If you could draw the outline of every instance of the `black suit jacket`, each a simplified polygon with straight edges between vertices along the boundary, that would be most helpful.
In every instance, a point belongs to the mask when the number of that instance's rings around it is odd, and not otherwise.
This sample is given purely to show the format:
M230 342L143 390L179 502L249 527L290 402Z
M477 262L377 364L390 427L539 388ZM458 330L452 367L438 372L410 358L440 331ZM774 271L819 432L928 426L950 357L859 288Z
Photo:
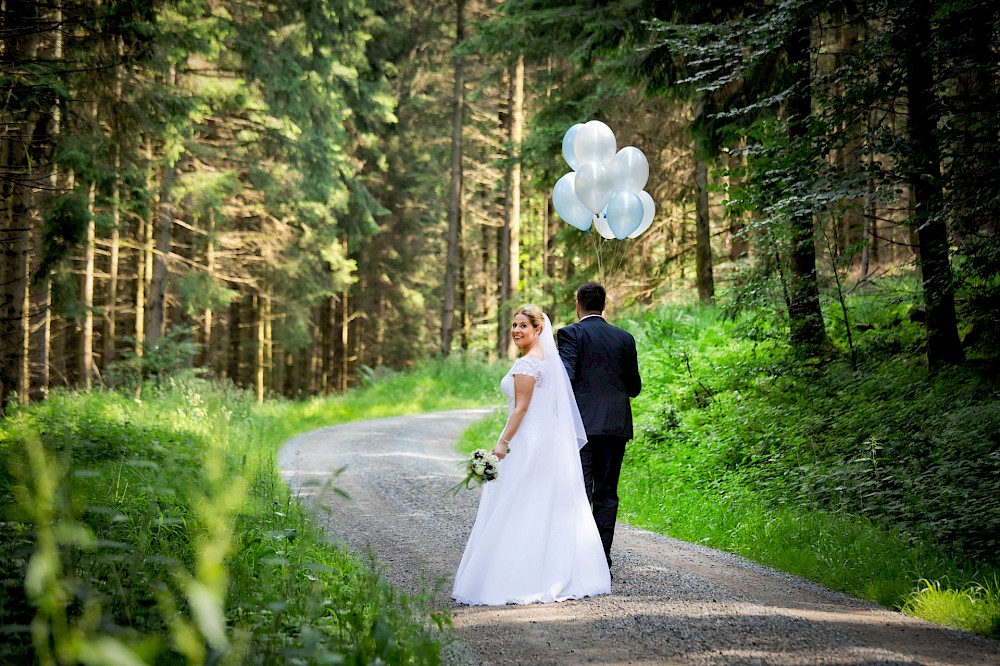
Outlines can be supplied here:
M638 369L635 340L631 334L610 324L598 316L591 316L571 325L561 328L557 333L558 351L569 376L585 427L588 436L613 435L629 439L633 438L633 424L630 400L641 392L641 381Z

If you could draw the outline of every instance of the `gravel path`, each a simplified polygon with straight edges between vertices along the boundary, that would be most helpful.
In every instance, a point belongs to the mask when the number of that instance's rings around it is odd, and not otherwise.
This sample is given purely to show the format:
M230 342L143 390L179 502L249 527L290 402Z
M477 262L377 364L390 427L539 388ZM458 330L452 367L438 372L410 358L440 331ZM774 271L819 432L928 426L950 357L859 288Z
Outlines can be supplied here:
M454 445L463 429L489 412L481 409L382 419L337 426L300 435L286 443L279 455L279 465L291 487L306 501L326 508L316 513L331 533L356 549L371 548L385 567L387 576L404 590L416 591L436 585L439 602L452 610L454 626L444 646L445 664L850 664L1000 664L1000 643L934 625L829 590L738 557L620 525L613 550L615 578L612 595L555 604L496 607L465 607L450 602L449 591L478 505L479 491L446 492L462 478ZM349 501L329 491L329 483L350 493Z

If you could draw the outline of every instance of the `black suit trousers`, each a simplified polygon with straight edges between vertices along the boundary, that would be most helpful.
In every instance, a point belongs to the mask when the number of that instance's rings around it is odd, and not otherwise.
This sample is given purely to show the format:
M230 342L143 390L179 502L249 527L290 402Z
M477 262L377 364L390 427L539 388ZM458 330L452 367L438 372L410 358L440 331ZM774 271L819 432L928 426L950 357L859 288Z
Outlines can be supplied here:
M610 555L619 503L617 488L627 439L612 435L588 436L588 442L580 451L585 486L588 498L591 504L596 524L602 540L609 568L611 564Z

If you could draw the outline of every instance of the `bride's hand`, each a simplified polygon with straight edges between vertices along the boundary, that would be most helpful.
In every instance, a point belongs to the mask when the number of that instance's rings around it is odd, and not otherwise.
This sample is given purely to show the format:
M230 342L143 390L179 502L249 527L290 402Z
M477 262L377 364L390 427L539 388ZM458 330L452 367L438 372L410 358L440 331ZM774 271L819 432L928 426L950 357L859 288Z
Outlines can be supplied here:
M505 457L508 452L508 446L504 442L500 441L494 446L493 452L497 457L497 458L501 460Z

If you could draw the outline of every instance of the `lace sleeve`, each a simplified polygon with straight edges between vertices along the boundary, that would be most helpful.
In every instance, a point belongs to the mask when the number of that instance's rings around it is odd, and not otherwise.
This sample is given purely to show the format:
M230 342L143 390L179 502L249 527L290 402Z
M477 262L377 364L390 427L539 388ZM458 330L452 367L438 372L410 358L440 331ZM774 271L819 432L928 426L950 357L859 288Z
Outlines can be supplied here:
M511 372L512 375L528 375L534 377L536 387L542 385L542 369L543 365L542 361L536 358L528 356L519 358L514 362Z

